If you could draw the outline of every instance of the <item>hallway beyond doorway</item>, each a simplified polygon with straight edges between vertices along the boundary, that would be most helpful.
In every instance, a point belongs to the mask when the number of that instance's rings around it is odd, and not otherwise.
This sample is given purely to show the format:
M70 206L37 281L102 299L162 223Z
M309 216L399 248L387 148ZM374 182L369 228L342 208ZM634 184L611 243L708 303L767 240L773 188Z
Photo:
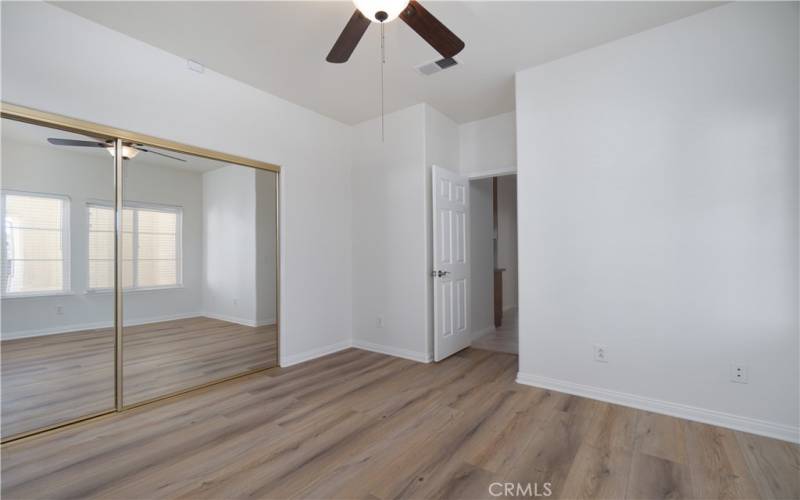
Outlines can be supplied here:
M518 354L518 312L517 308L512 308L503 313L503 325L489 332L472 342L472 347L474 348L500 352Z

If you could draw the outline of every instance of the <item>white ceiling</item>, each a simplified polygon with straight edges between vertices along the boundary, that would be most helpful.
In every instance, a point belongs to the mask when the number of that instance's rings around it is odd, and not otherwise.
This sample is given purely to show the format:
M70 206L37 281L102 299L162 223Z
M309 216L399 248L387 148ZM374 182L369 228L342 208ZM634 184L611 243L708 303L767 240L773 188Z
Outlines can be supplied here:
M50 137L65 139L87 140L92 141L105 142L100 139L8 119L3 119L0 127L2 142L13 141L48 149L57 150L62 154L75 154L93 157L108 161L109 168L113 166L112 156L103 148L60 146L50 144L46 139ZM147 149L187 160L182 162L145 152L140 152L135 158L129 161L138 164L144 164L158 167L192 171L198 173L202 173L226 166L226 163L200 157L178 153L149 146L143 146Z
M213 70L350 125L379 115L379 27L372 24L347 64L327 64L325 57L355 8L348 2L95 2L58 2L58 6L182 57L198 61ZM711 8L719 3L703 2L440 2L428 0L421 3L467 43L458 58L464 65L424 78L413 67L439 58L438 54L399 19L386 25L385 103L388 112L425 101L461 124L514 109L514 72L534 66Z

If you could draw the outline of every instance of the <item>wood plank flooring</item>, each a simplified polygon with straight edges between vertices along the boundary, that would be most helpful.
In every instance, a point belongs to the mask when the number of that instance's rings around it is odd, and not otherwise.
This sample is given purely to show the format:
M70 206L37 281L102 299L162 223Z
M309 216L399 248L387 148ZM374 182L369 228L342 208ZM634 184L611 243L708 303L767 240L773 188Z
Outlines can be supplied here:
M546 481L557 498L799 498L800 450L789 443L516 384L517 356L470 348L438 364L425 364L352 349L289 368L278 368L47 434L2 446L2 494L5 499L62 498L156 499L313 498L369 499L412 498L493 498L488 489L493 482L531 483L542 494Z
M0 433L5 437L112 409L114 405L114 329L99 329L36 337L1 341L0 348L2 355L2 423ZM125 327L123 346L124 367L123 372L125 405L135 403L255 369L277 366L276 327L272 325L255 328L204 317L191 318Z

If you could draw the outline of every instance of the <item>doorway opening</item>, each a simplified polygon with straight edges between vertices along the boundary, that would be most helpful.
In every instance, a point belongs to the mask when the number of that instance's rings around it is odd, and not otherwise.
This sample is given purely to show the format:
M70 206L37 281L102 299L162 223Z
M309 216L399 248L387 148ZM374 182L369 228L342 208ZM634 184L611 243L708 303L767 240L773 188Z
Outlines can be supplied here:
M472 336L472 348L518 354L518 279L517 236L517 174L499 176L470 180L470 230L472 293L471 310Z

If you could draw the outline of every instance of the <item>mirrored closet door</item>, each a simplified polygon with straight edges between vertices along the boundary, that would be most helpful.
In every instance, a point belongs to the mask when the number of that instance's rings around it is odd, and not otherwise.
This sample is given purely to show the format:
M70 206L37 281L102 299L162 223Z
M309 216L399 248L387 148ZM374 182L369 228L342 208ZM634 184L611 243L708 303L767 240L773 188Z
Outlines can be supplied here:
M99 415L128 408L278 365L278 167L267 164L31 110L9 112L10 105L3 104L0 218L3 222L0 341L2 379L0 441L4 442ZM157 145L132 140L137 137L154 141ZM77 134L87 130L105 137Z
M125 156L123 182L123 321L122 344L123 404L127 407L242 374L277 365L276 290L277 223L276 202L276 173L161 149L147 145L139 145Z
M114 202L114 162L105 139L85 136L3 118L2 123L2 152L0 178L2 190L2 287L0 294L2 305L0 330L2 423L0 430L2 440L114 410L115 406L115 345L113 276L114 270L114 213L95 213L93 206Z

